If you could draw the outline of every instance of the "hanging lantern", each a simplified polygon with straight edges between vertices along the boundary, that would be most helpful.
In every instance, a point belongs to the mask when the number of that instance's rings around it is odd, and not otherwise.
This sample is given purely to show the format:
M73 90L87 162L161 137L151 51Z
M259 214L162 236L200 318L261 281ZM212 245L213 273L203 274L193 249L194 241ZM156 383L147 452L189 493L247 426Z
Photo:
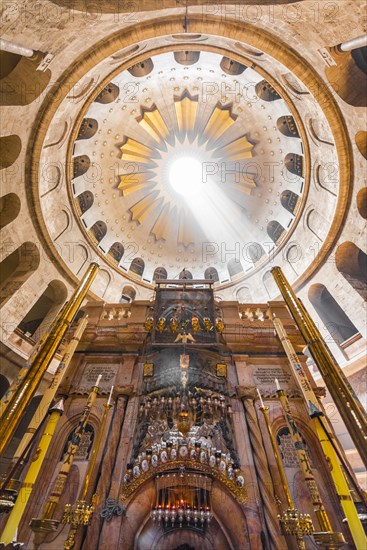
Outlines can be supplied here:
M172 333L177 333L179 329L179 325L177 320L174 316L170 321L170 329Z
M191 324L192 331L194 332L194 333L199 331L200 330L200 326L198 317L192 317Z
M223 320L223 319L218 317L217 319L216 317L215 324L217 332L222 333L224 330L225 326Z
M165 329L166 325L166 319L164 317L160 317L156 326L156 330L160 333L163 333Z
M146 318L144 325L144 329L149 332L153 329L154 324L154 320L153 317L150 316Z
M211 332L213 329L213 325L209 317L204 317L203 321L204 327L207 332Z

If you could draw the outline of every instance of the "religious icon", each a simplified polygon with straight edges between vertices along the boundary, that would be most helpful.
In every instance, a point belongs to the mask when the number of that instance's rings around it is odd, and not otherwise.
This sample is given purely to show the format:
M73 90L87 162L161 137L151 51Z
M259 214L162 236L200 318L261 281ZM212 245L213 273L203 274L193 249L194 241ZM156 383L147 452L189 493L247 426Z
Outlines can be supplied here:
M154 372L154 364L152 363L145 363L144 366L143 375L144 377L148 377L153 376Z
M227 365L224 363L217 363L216 368L216 375L219 377L226 377L227 375Z

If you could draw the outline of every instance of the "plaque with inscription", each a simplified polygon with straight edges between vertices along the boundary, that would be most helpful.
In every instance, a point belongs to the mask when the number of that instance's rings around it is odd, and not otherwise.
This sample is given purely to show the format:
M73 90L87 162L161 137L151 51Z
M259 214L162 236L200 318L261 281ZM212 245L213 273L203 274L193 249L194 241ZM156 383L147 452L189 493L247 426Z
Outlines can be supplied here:
M109 389L113 385L115 381L116 375L119 365L117 364L90 363L89 363L87 363L84 370L79 386L79 389L83 389L88 390L95 384L97 379L99 375L103 375L98 386L102 389Z
M285 366L267 366L263 366L256 366L253 371L253 377L255 385L263 390L271 393L276 391L275 379L278 380L281 387L286 390L293 389L297 389L291 373L289 369Z

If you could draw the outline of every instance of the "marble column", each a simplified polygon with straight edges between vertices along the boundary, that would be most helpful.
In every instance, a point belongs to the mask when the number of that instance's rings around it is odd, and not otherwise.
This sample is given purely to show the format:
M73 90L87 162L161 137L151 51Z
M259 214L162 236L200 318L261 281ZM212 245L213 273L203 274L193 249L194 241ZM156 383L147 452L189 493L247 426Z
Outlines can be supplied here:
M288 548L285 540L280 531L280 525L277 517L278 511L278 506L273 483L269 469L266 453L263 444L262 436L258 421L254 404L255 399L257 399L256 388L254 387L237 386L236 390L239 398L243 401L253 455L262 502L265 520L272 548L276 550L284 550Z
M101 541L103 525L105 521L101 516L101 510L105 505L107 497L112 506L112 499L118 504L118 496L113 489L114 480L119 474L121 469L121 465L118 460L119 450L124 423L127 404L128 399L133 391L133 386L117 386L114 393L115 405L113 415L111 419L110 426L106 439L105 448L105 454L101 461L99 475L95 491L98 495L99 503L93 515L91 523L86 532L81 548L84 550L97 550L102 547L107 548Z

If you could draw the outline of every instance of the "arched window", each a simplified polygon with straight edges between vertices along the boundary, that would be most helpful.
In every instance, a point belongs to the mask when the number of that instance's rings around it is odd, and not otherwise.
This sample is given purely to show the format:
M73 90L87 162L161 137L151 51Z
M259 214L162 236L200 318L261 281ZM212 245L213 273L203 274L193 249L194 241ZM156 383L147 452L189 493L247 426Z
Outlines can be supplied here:
M323 323L335 342L339 345L358 333L358 330L325 286L321 284L314 284L309 288L308 297L315 310Z
M32 337L37 340L42 336L42 333L48 330L61 306L67 300L67 290L64 284L59 281L55 280L50 282L50 283L46 289L31 308L19 324L17 328L27 336Z
M243 267L241 263L238 259L234 258L233 258L228 262L227 267L230 277L233 277L238 274L243 272Z
M174 54L174 58L177 63L187 66L195 64L199 59L200 57L200 51L175 51Z
M145 268L145 264L142 258L134 258L131 264L129 271L130 271L141 277L143 274Z
M18 290L30 276L38 267L40 262L40 257L37 246L30 242L25 242L17 249L5 258L0 265L0 305L4 305L6 301L18 291Z
M110 248L108 253L109 257L110 255L118 265L122 258L124 253L124 248L121 242L115 242Z
M292 115L288 115L284 116L281 116L277 121L277 127L280 132L284 135L288 137L291 137L300 138L300 136L294 119Z
M124 303L131 302L135 299L136 295L136 292L134 288L128 285L123 287L120 303Z
M29 105L41 95L49 84L51 77L51 72L48 68L44 71L36 70L43 59L45 54L39 51L34 53L32 57L15 56L20 59L13 58L14 54L6 52L2 52L0 63L5 57L9 60L12 55L13 65L8 64L8 69L13 69L9 71L5 68L6 75L1 79L0 92L0 105L5 106L20 106Z
M246 69L247 67L244 65L227 57L223 57L220 63L220 67L226 74L234 76L242 74Z
M81 212L81 214L85 213L92 205L94 201L94 196L92 192L88 191L85 191L78 195L77 198Z
M0 137L0 169L8 168L10 166L15 162L19 155L22 146L20 137L14 134L12 135L4 136Z
M92 118L84 118L79 129L79 131L76 140L80 140L89 139L95 135L98 129L98 121Z
M278 242L284 234L286 230L285 229L278 221L274 220L270 222L269 222L267 226L267 233L268 235L275 244L279 243Z
M303 171L303 157L304 156L293 153L288 153L284 159L284 163L288 171L293 174L302 177L304 176Z
M14 193L8 193L0 198L0 229L4 228L7 225L17 218L20 210L21 204L19 197Z
M300 198L297 194L292 191L288 190L286 190L281 193L280 201L282 206L289 212L293 215L294 215L300 202Z
M362 218L367 219L367 188L363 188L358 192L357 197L357 207L358 211Z
M154 66L153 62L151 58L147 59L134 65L128 69L128 72L132 75L136 77L142 77L146 76L152 72Z
M217 271L218 270L213 267L210 267L206 269L204 273L204 279L212 280L215 282L219 282L219 276Z
M358 131L355 137L355 141L358 149L364 158L367 159L367 132L365 131Z
M159 267L155 269L153 276L153 281L156 281L162 279L167 279L167 270L163 267Z
M88 170L90 166L90 160L88 156L86 155L81 155L73 158L73 178L79 177L85 174Z
M117 99L119 95L119 88L116 84L112 83L109 83L99 94L94 101L103 104L107 104L111 103Z
M361 249L351 242L345 242L338 247L335 257L336 265L337 269L345 278L352 287L362 296L365 301L367 300L367 256Z
M94 236L98 243L103 239L107 232L107 226L105 222L101 221L96 221L93 225L90 229L90 230Z
M255 91L259 98L263 100L268 102L273 101L280 99L281 99L281 97L271 84L265 80L261 80L263 81L257 83L255 87Z
M184 268L180 273L179 275L179 279L193 279L193 277L192 273Z

